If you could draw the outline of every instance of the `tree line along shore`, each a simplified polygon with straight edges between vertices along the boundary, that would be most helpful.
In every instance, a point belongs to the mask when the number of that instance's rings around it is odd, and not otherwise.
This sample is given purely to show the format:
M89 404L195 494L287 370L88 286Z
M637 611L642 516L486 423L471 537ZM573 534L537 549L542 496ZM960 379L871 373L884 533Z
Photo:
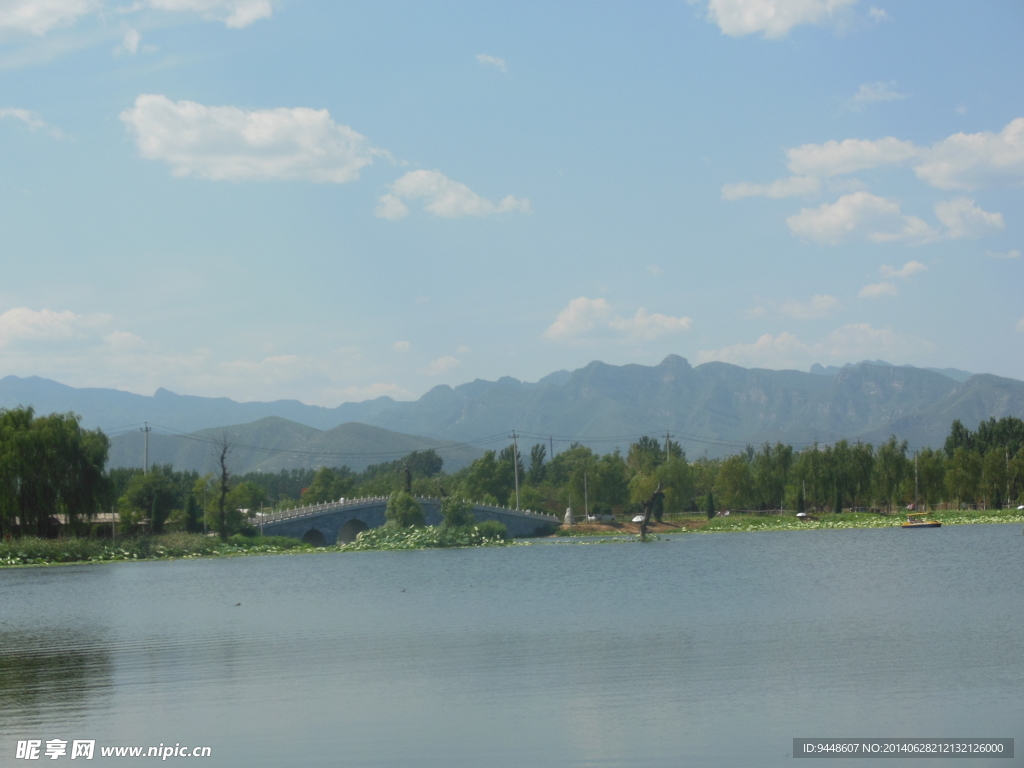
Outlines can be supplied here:
M681 516L717 518L709 530L731 530L740 524L726 521L800 512L814 516L843 514L851 525L863 513L890 514L917 501L920 509L960 513L967 509L1009 510L1021 504L1024 493L1024 421L1013 417L984 421L973 431L954 420L943 447L912 452L894 436L880 446L848 441L797 448L781 443L750 446L726 458L689 460L676 441L643 436L623 451L600 454L578 443L551 457L544 444L533 445L525 455L511 446L487 453L460 471L445 473L442 458L431 449L355 472L346 466L235 475L230 473L230 445L224 444L218 475L178 471L167 465L143 469L106 468L109 440L100 430L84 430L74 414L37 415L29 408L0 410L0 532L4 539L69 537L130 539L167 533L216 533L223 544L234 535L255 536L255 514L350 497L389 496L398 492L531 509L561 516L570 507L578 518L615 516L628 522L657 489L652 519L666 523Z

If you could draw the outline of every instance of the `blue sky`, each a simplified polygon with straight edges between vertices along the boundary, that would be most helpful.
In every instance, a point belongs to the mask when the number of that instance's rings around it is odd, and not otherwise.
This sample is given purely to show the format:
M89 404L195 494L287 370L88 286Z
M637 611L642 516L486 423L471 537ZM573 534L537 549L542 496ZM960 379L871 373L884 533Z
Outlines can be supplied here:
M1024 377L1024 85L1020 61L1024 3L998 1L918 3L853 0L714 0L638 3L343 3L306 0L0 0L0 204L4 232L0 297L0 374L47 376L68 384L258 399L292 398L330 406L385 394L412 399L435 385L508 375L525 380L591 362L655 364L668 354L758 367L799 369L871 359Z

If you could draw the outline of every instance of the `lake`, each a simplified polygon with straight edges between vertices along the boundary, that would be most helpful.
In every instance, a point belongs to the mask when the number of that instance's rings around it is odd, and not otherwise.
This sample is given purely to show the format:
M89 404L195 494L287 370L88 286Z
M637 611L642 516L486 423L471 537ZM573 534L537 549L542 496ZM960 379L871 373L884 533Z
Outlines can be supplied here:
M200 766L415 766L423 768L589 766L789 766L794 737L1013 737L1024 751L1024 542L1020 525L975 525L911 531L885 529L677 535L648 544L547 542L509 548L399 552L334 553L0 570L0 764L31 764L12 758L21 739L96 740L95 764L134 764L141 760L100 757L100 745L204 745L213 751ZM1024 765L1017 759L914 760L913 766ZM853 765L897 765L900 761L868 759Z

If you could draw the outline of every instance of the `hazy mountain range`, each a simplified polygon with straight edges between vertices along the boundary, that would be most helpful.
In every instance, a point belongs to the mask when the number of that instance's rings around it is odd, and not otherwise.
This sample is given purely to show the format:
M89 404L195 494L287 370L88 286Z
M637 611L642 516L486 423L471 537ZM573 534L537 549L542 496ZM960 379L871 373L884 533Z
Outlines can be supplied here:
M275 416L269 416L252 423L201 430L190 434L165 434L155 430L149 434L149 464L170 464L180 470L195 470L203 474L218 471L218 448L226 438L231 447L228 459L229 471L238 474L257 471L274 472L284 469L347 465L358 472L370 465L389 462L418 450L435 449L444 460L445 469L450 471L463 467L482 455L483 450L461 444L398 433L364 424L350 422L324 431ZM112 437L109 467L142 467L145 459L145 435L137 428Z
M673 433L691 456L729 454L746 445L779 440L797 445L846 439L879 442L894 434L916 446L941 445L954 418L973 428L983 419L1011 415L1024 418L1024 381L949 369L923 369L874 361L839 368L816 366L813 372L748 369L716 362L691 367L686 360L672 354L656 366L613 366L596 361L581 369L555 372L532 384L509 378L433 388L416 401L398 402L386 397L327 409L298 402L238 403L229 399L181 396L160 388L152 398L108 389L75 389L42 378L0 378L0 407L32 404L38 412L74 411L82 415L84 425L131 436L117 439L112 464L137 462L143 420L159 426L158 432L209 430L204 439L220 437L226 425L239 425L236 443L284 452L253 454L251 464L273 469L288 466L346 463L356 468L395 457L382 455L431 446L426 441L476 442L485 447L500 447L513 429L525 434L526 444L554 437L556 451L575 439L603 452L626 446L638 435ZM209 451L209 443L170 437L173 447L154 432L151 436L151 460L196 463L198 452ZM471 459L476 450L464 446L460 455L452 447L447 469ZM351 421L389 431L388 436L361 430ZM378 454L370 460L357 460L357 454ZM324 460L328 453L343 461Z

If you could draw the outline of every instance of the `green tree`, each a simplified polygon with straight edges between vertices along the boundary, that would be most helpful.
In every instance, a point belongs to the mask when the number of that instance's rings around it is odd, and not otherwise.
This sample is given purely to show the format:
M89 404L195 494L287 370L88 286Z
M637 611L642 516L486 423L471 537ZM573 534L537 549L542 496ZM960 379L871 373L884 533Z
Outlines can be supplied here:
M918 487L920 496L928 507L935 507L943 498L946 490L945 481L946 457L944 451L925 448L919 452L917 459Z
M1008 458L1006 449L999 446L993 446L984 456L982 463L981 491L986 501L986 506L990 509L1001 509L1006 498L1008 474Z
M530 466L527 474L527 478L530 485L539 486L544 482L546 473L545 459L547 449L542 443L538 443L532 446L530 453Z
M252 513L266 505L268 499L265 490L255 482L245 481L236 484L229 492L227 499L229 507L240 511L248 510Z
M712 492L708 490L705 500L705 512L709 520L715 517L716 513L716 509L714 497Z
M957 448L964 448L968 450L972 449L974 441L972 433L957 419L952 422L950 433L945 440L944 449L948 458L952 458Z
M1018 503L1024 499L1024 448L1021 448L1011 457L1008 472L1008 479L1010 488L1009 497L1011 500L1016 499Z
M184 509L184 524L186 532L196 533L203 529L200 520L200 507L194 495L191 492L187 494Z
M951 457L946 464L945 482L949 496L957 499L958 509L965 500L973 503L981 480L982 468L981 458L976 451L960 446L955 448Z
M721 504L727 509L741 509L753 507L754 487L751 469L751 462L747 454L738 454L727 458L721 463L714 487L715 494Z
M662 481L664 498L663 503L665 511L671 514L681 513L688 508L694 498L694 480L690 465L683 454L661 464L654 473L656 477Z
M355 489L355 484L351 473L345 468L338 469L334 468L322 467L315 474L309 486L301 492L301 503L309 505L335 501L344 497L351 496Z
M54 516L64 514L69 529L75 530L83 520L88 521L103 504L111 500L109 480L103 472L109 449L109 440L100 430L82 430L79 417L70 413L36 417L32 408L0 409L0 527L9 532L18 520L21 533L33 532L41 536L51 533Z
M484 456L472 463L462 480L460 496L474 501L481 502L488 496L497 504L499 499L506 499L514 489L514 484L507 481L502 470L499 466L495 451L486 451Z
M895 436L891 436L889 440L878 449L875 455L873 470L873 483L875 491L875 497L886 505L891 512L893 501L896 501L902 484L912 471L906 455L907 451L907 441L898 442Z
M385 516L389 524L396 528L402 528L421 527L425 525L424 513L421 506L412 495L402 491L395 491L389 498L385 512Z
M153 467L149 473L135 475L128 484L121 501L121 507L134 512L136 518L148 517L151 531L157 534L164 533L164 525L171 512L180 502L179 490L171 477L171 466Z
M441 512L443 520L443 525L450 528L459 528L471 526L476 522L472 505L468 502L464 500L449 497L442 500L441 507Z
M789 471L793 462L793 450L791 446L778 443L774 446L765 443L754 458L751 467L752 471L753 489L761 507L771 509L781 509L784 502L785 490L788 480Z

